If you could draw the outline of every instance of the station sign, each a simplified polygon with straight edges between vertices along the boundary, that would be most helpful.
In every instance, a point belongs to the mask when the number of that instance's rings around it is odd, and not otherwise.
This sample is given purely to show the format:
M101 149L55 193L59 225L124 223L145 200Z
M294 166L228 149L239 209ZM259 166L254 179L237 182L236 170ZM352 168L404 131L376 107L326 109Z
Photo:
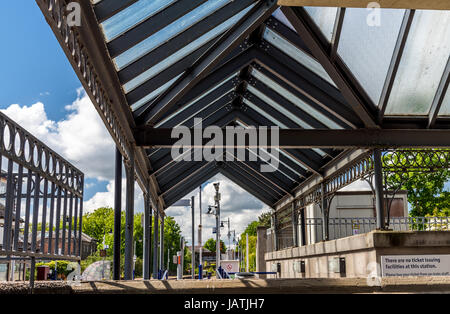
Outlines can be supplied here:
M382 277L397 276L450 276L450 255L392 255L388 256L381 256Z

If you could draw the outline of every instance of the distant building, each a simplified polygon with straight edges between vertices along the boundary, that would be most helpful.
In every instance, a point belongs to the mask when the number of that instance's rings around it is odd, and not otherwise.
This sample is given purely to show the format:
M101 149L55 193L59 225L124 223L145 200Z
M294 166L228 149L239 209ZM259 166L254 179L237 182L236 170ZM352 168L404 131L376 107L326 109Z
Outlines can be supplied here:
M82 240L81 245L81 260L85 259L97 251L97 240L92 238L84 233L81 233ZM68 255L69 243L70 243L71 250L73 253L75 249L78 249L78 239L74 237L74 233L73 230L69 241L69 233L66 229L65 236L64 255ZM48 249L50 241L49 236L49 232L46 232L44 242L44 252L48 252ZM59 232L59 238L58 247L62 254L62 229ZM54 231L51 239L52 249L54 249L56 242L56 235ZM37 247L40 248L41 246L41 234L38 234L37 239ZM73 256L77 254L72 253Z

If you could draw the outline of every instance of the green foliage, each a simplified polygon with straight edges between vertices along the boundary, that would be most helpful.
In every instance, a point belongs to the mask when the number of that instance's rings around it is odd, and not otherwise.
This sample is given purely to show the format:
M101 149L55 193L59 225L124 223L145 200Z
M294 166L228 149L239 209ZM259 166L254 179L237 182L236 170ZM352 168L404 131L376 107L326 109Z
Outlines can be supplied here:
M83 216L83 232L93 238L98 240L98 250L103 249L103 238L108 246L106 259L112 261L114 246L114 209L110 208L100 208L91 213L88 213ZM171 261L173 256L178 251L181 237L181 231L180 227L176 222L173 217L165 217L164 222L164 255L163 262L167 267L168 253ZM136 265L136 276L142 276L142 268L143 244L144 232L142 224L142 213L134 214L133 234L136 247L135 255L137 256ZM125 250L125 212L122 210L121 221L121 254L122 258L121 267L121 271L123 274L123 258ZM92 263L102 259L97 253L88 258L86 262L82 262L82 270ZM153 260L153 241L155 234L155 219L152 219L152 253L151 260ZM170 272L176 272L176 266L170 262ZM159 237L160 225L159 223L157 236Z
M256 271L256 250L257 236L249 235L249 266L249 271ZM241 249L243 259L241 267L245 270L246 262L246 251L246 236L242 236L239 242L239 246Z
M248 236L256 236L257 234L257 228L260 224L259 221L253 221L248 225L243 234L243 235L248 234L250 235Z
M258 218L259 224L259 226L263 226L267 228L270 228L271 226L271 218L272 214L269 212L264 212L266 213L262 213Z
M209 238L205 243L203 247L211 252L216 252L216 240L212 238ZM226 253L227 249L227 248L224 242L221 239L220 243L221 247L221 252L222 254Z
M450 170L437 167L430 169L430 165L440 165L439 154L427 154L423 159L419 153L415 159L418 167L422 167L424 170L420 172L416 171L408 171L407 169L402 173L387 173L386 177L386 181L390 189L403 189L408 191L408 201L412 208L410 212L410 216L423 216L450 212L450 192L445 190L445 185L450 179ZM396 163L405 163L408 157L406 154L398 153L394 155L383 155L384 161L388 166L392 159ZM450 151L446 153L446 158L450 159ZM428 169L433 171L426 171Z
M36 263L36 267L43 266L48 266L53 272L55 269L55 264L57 269L57 274L63 275L63 278L66 278L77 266L73 264L78 264L75 262L68 261L62 260L60 260L56 262L55 261L47 262ZM67 267L70 265L68 264L72 264L71 267Z
M249 271L256 271L256 251L257 233L257 229L260 225L270 229L271 223L271 212L262 213L258 218L258 221L254 221L250 223L241 235L238 248L242 253L243 259L243 263L240 267L245 268L246 264L246 234L250 235L249 236Z

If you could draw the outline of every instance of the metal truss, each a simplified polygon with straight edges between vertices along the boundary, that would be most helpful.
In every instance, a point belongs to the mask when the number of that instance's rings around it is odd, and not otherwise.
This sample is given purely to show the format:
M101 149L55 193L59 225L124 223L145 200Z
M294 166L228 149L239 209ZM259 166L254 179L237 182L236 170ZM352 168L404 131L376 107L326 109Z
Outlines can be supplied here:
M152 182L149 186L147 174L152 168L142 149L137 149L136 153L131 152L137 148L132 144L134 140L131 129L135 125L133 116L130 111L125 97L121 92L121 86L114 67L102 43L103 37L100 32L94 12L89 1L80 2L82 10L81 27L71 26L67 22L66 7L70 0L35 0L55 35L84 88L94 105L116 145L124 158L125 165L129 168L130 158L134 157L136 179L141 189L145 193L150 192L153 202L164 215L156 195L157 182ZM96 8L96 13L100 14L100 20L106 19L122 9L130 5L136 1L105 1ZM152 187L151 191L147 191L148 187Z

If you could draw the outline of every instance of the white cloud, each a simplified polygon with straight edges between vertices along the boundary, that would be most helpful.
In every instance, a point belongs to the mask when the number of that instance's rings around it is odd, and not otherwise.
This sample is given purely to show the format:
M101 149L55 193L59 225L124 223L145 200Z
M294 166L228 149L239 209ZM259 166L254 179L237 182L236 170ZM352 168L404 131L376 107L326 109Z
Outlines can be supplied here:
M230 217L230 229L235 231L237 237L244 231L248 224L257 219L261 213L271 210L268 206L261 202L234 183L229 180L222 175L217 175L211 179L207 185L203 187L202 194L202 240L203 244L208 238L215 238L215 234L212 234L212 228L215 227L215 216L206 214L208 205L214 205L214 199L215 191L213 183L220 182L220 187L219 191L221 194L221 221L227 221ZM192 216L190 208L178 207L169 207L166 211L167 215L173 216L181 228L183 234L188 242L191 243L192 233ZM189 199L195 195L195 237L197 237L197 228L200 222L199 218L198 195L199 190L198 188L184 197ZM221 238L228 247L228 237L227 239L228 227L226 223L221 231ZM198 244L198 238L194 241Z
M90 199L84 202L83 209L84 207L84 212L91 212L98 208L103 207L114 207L114 197L115 181L111 180L107 185L105 192L98 192ZM135 185L135 192L134 203L135 213L143 212L144 208L144 201L142 192L139 187L137 183ZM125 210L126 202L126 181L125 177L122 181L122 210Z
M65 107L68 113L65 119L57 122L48 119L43 103L39 102L29 107L13 104L6 109L0 110L20 125L81 170L89 178L95 178L99 180L112 180L114 175L114 144L102 121L89 98L83 90L79 89L77 98L72 104Z
M39 102L30 106L20 106L15 104L2 111L27 130L85 173L86 177L108 182L105 191L96 193L92 198L84 201L84 212L90 212L100 207L114 207L114 166L115 146L111 138L88 96L80 88L77 99L71 104L65 107L68 113L66 117L59 121L53 121L48 119L43 102ZM204 188L202 194L202 205L203 243L213 236L212 229L215 225L215 216L205 214L208 206L214 204L214 197L215 191L212 182L220 182L221 202L221 220L225 221L230 218L232 230L235 230L237 236L241 234L249 223L257 219L262 212L268 211L269 207L259 201L244 190L221 175L216 175ZM168 216L173 216L179 225L185 238L190 242L192 221L190 208L176 207L169 207L166 212ZM142 193L136 183L135 190L135 212L142 212L144 205ZM184 198L195 196L195 220L196 230L199 223L198 188ZM125 195L126 179L122 180L122 209L125 209ZM223 228L221 232L223 239L228 246L227 228ZM92 187L91 183L84 188Z

